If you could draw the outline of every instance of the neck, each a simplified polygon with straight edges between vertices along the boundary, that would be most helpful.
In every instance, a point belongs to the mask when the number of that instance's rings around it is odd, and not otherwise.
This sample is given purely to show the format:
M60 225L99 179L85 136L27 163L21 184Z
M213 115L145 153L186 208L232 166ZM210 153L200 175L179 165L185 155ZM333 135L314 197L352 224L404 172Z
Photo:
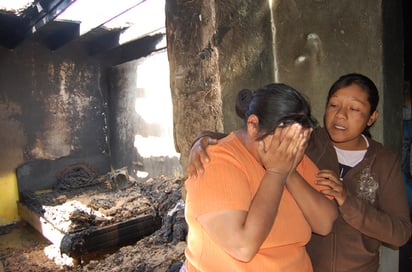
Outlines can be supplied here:
M360 137L348 142L332 142L334 146L340 149L347 150L364 150L368 148L368 143L364 136L360 135Z
M259 160L259 157L257 151L257 143L258 143L255 138L250 137L250 136L245 129L240 129L234 132L234 133L242 143L249 152L258 160Z

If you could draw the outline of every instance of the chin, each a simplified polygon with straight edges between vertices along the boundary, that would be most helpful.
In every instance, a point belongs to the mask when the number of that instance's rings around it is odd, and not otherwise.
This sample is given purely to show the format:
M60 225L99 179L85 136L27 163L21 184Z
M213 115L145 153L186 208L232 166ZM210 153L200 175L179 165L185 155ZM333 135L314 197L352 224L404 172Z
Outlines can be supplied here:
M344 137L341 135L337 135L337 133L332 133L334 132L330 133L329 132L329 136L332 142L337 143L345 142L345 137Z

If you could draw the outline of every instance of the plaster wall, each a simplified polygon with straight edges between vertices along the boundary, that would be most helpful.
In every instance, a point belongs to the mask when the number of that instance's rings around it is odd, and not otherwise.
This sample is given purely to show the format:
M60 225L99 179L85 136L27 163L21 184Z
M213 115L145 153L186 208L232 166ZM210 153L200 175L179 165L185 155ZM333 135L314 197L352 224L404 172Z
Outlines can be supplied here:
M359 2L331 0L306 1L302 0L286 1L277 0L263 1L231 1L217 6L218 20L216 35L218 43L222 90L224 131L228 132L243 124L233 111L237 92L242 88L255 88L273 81L287 83L304 93L312 105L313 113L319 124L323 125L323 115L327 92L334 81L341 75L353 72L363 73L374 81L380 92L380 101L379 105L380 117L371 130L373 138L386 144L400 154L402 139L402 120L403 48L401 2L384 0L383 1L367 0Z
M377 141L389 143L389 139L384 139L384 120L389 116L394 116L393 121L398 118L397 122L386 123L387 126L398 125L397 130L401 130L400 118L402 90L401 85L394 86L399 86L398 97L394 97L393 88L391 96L387 93L385 82L391 80L390 76L384 70L384 58L393 48L388 47L386 52L383 45L385 34L383 26L384 20L382 6L384 1L367 0L359 2L358 1L274 1L273 10L276 30L275 45L277 64L278 80L289 83L307 95L313 108L313 112L319 123L323 124L323 115L325 100L329 87L340 75L353 72L358 72L366 75L374 81L380 92L380 103L378 109L381 115L372 130L372 135ZM390 67L395 74L402 75L402 57L396 59L397 65ZM385 21L385 29L401 29L402 22L396 24L392 21ZM397 141L391 141L395 150L400 152L401 134L396 132ZM392 40L386 42L402 44L401 35L394 35ZM395 14L401 10L392 9L388 13ZM396 78L398 84L402 84L402 78ZM392 104L391 111L386 106L387 104ZM400 56L401 51L396 50Z

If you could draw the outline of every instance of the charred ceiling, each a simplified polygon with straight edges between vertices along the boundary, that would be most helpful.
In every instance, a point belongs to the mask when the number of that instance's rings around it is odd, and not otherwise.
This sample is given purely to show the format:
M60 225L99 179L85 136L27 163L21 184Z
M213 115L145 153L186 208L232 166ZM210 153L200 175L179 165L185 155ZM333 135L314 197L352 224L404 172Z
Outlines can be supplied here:
M43 28L47 26L50 28L49 32L43 30L43 35L50 44L50 48L54 48L58 42L54 41L61 36L73 35L73 30L76 29L76 24L72 22L59 24L52 27L48 26L54 23L55 18L76 0L38 0L40 1L35 1L25 9L19 12L5 11L0 11L0 42L2 46L9 49L13 49L20 45L24 40L29 38L36 34Z
M120 40L120 35L130 28L134 26L130 19L125 23L116 25L107 26L109 22L118 21L122 17L131 16L138 19L139 15L136 15L139 9L143 9L150 0L130 0L122 1L123 6L115 5L118 1L114 1L107 7L113 10L108 16L95 22L93 26L82 34L81 27L82 21L78 20L71 20L59 18L62 13L70 9L79 3L82 4L88 0L37 0L30 2L20 9L8 10L0 6L0 46L9 49L16 49L26 40L33 40L38 41L50 50L57 50L62 47L74 43L79 44L86 49L90 55L114 53L120 55L124 52L130 51L130 47L147 42L154 42L158 43L164 36L164 31L156 29L158 31L149 31L143 35L141 34L137 37L121 45ZM102 6L102 1L94 1L97 10L88 10L88 17L92 17L99 13L97 6ZM157 0L151 0L152 3ZM106 3L111 1L103 1ZM135 13L134 17L131 13Z

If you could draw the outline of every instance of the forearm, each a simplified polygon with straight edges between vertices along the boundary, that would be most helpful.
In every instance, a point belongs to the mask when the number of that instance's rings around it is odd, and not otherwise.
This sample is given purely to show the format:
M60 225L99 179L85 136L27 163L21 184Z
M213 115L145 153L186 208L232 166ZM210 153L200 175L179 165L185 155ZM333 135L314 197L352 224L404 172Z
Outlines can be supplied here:
M378 209L365 201L353 196L349 196L343 205L339 207L340 212L345 221L357 230L370 237L390 245L398 247L403 245L411 238L412 226L409 217L407 213L402 214L398 212L397 213L393 212L389 213L380 209ZM392 203L398 201L397 199L392 199ZM390 204L394 206L402 207L402 205L396 205Z
M308 184L298 172L295 172L290 175L286 184L288 189L301 209L313 232L323 235L328 234L332 230L333 224L338 215L336 204L327 198Z
M255 247L258 249L266 238L272 227L276 216L286 180L281 174L267 172L264 176L261 184L256 194L251 203L250 207L243 229L245 231L246 237L249 237L251 243L255 243Z
M379 179L379 188L376 192L376 195L371 196L369 201L360 198L354 195L350 195L339 209L344 220L354 228L366 235L387 244L398 247L404 244L410 239L412 229L406 191L403 178L401 174L401 170L399 158L393 160L387 159L381 165L377 165L372 168L373 171Z

